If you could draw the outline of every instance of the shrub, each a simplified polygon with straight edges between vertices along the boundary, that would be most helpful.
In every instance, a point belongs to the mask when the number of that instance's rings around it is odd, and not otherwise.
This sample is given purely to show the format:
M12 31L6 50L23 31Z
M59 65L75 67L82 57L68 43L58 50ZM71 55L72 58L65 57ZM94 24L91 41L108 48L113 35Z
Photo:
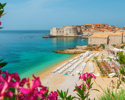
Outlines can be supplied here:
M121 46L121 49L124 49L124 46Z
M103 48L104 49L105 49L105 45L104 44L100 44Z
M112 58L108 57L107 57L111 62L112 60Z
M117 45L113 44L113 48L114 47Z
M117 62L120 62L118 61L120 60L116 59Z
M1 4L0 2L0 18L4 15L6 15L2 13L4 13L4 5L5 7L6 3ZM3 27L0 27L1 30ZM0 24L1 26L1 21Z
M125 64L125 56L122 51L119 51L119 63L121 64Z
M96 61L98 67L99 67L99 63Z
M123 89L119 90L121 91L115 92L111 91L108 87L107 90L105 90L103 94L99 97L99 100L123 100L125 99L125 90ZM114 98L115 99L113 99L113 98Z
M88 43L87 47L91 47L90 43L89 45Z

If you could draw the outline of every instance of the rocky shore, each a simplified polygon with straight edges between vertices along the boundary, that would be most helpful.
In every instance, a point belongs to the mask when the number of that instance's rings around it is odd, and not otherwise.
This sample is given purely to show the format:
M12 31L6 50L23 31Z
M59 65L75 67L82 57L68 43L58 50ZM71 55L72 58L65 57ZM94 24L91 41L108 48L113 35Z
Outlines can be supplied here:
M101 46L95 46L91 47L83 46L76 46L76 48L72 48L61 50L54 51L52 52L59 53L72 54L76 54L85 53L87 51L102 51L103 50Z
M82 36L83 39L88 39L90 37L88 36Z
M53 52L57 53L61 53L72 54L76 54L85 53L86 52L85 48L87 47L85 46L76 46L76 48L73 48L61 50L53 51Z
M85 53L86 51L87 50L83 50L73 49L67 49L63 50L58 50L53 52L57 53L61 53L72 54L76 54Z

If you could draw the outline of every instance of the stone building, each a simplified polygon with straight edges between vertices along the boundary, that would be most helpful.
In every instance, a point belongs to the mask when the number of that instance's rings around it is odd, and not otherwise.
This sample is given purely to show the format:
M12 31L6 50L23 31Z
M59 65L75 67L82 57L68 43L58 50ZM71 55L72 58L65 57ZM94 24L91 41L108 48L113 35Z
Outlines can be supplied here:
M125 43L125 31L122 35L122 37L123 41L121 42Z
M84 24L84 27L88 29L88 28L92 28L92 24Z
M77 34L77 29L75 27L71 26L67 26L63 27L60 27L51 29L50 31L50 35L53 36L77 36L78 32Z
M115 44L121 44L123 40L122 39L122 34L118 34L120 35L109 35L109 44L112 44L110 45Z
M92 44L90 45L95 44L99 45L102 44L106 44L104 45L111 44L121 44L124 40L125 42L125 37L122 36L125 36L124 33L119 32L115 33L110 33L112 32L108 33L96 33L89 37L88 42L88 44Z
M88 42L88 44L92 44L90 45L97 44L97 45L104 44L108 44L108 39L107 41L108 37L107 39L108 35L106 35L103 33L97 33L93 34L93 35L89 37Z
M123 32L125 29L125 28L121 28L117 26L116 28L114 25L109 25L106 23L102 23L100 24L91 24L77 25L68 26L53 28L52 30L51 28L50 35L55 36L76 36L81 35L86 36L90 36L96 33L109 33L113 32L114 33L119 32ZM112 41L113 36L110 36L110 37ZM109 42L112 44L112 43L110 40ZM115 39L115 36L114 37Z

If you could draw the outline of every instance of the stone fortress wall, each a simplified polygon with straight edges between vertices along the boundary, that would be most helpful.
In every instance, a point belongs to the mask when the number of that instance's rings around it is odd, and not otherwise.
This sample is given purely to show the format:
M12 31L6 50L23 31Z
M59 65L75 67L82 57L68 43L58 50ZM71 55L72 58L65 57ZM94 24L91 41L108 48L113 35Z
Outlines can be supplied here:
M63 27L60 27L51 29L50 31L50 35L53 36L77 36L78 34L77 29L71 26L67 26Z
M89 37L88 44L92 44L90 45L97 44L97 45L104 44L106 45L111 44L109 45L118 44L125 43L125 32L121 32L111 33L112 32L108 33L104 34L106 33L102 34L103 33L96 33L93 35Z

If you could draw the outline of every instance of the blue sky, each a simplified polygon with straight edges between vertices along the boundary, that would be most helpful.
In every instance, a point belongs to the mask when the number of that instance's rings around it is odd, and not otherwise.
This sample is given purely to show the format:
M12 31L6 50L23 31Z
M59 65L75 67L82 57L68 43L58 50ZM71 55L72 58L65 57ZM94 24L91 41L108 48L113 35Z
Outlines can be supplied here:
M121 27L125 26L125 8L124 3L125 5L125 0L1 0L1 3L7 2L7 4L4 11L8 13L0 19L4 28L4 30L48 30L54 27L60 27L70 25L78 25L89 24L94 23L92 24L99 23L107 23L110 25L117 25Z

